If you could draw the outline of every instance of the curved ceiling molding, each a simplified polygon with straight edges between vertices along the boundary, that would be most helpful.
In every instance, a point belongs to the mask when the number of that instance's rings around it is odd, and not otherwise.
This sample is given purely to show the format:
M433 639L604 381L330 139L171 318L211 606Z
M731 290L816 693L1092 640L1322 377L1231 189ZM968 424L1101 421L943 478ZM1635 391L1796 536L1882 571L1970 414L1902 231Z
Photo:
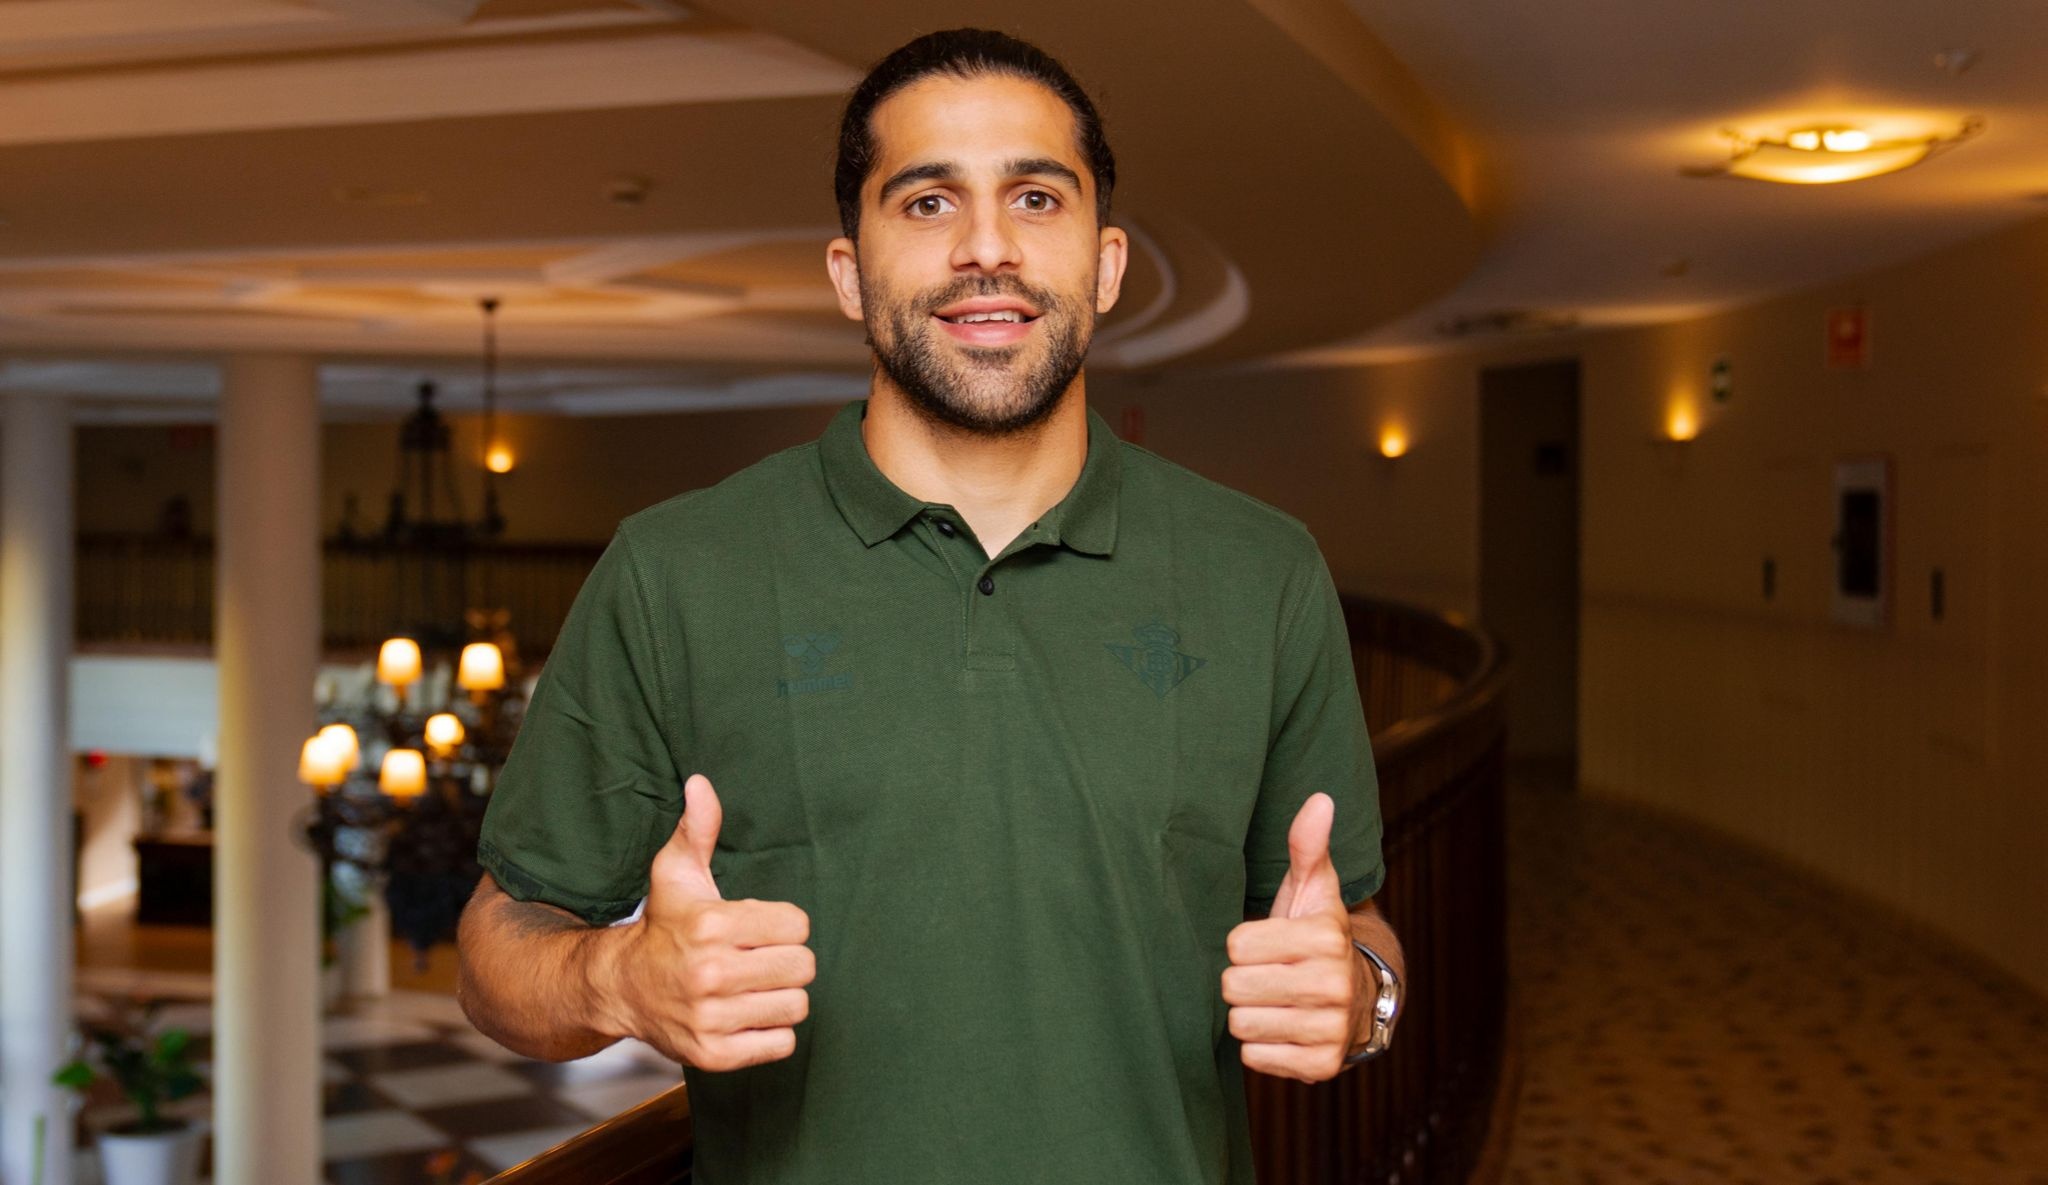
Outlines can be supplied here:
M352 358L465 357L477 346L477 298L499 296L506 357L718 367L734 382L769 368L866 372L862 328L840 315L821 260L835 229L828 164L844 94L863 67L916 31L960 24L958 7L935 0L867 0L859 6L718 0L681 6L593 0L465 7L471 0L395 0L436 18L390 23L391 0L237 0L227 25L201 27L144 0L0 3L0 347L19 353L297 351ZM1118 207L1135 215L1131 308L1104 319L1097 345L1103 366L1203 365L1255 359L1357 335L1421 305L1460 280L1478 254L1479 234L1458 179L1457 138L1413 81L1337 0L1180 0L1168 20L1154 6L1043 0L1002 16L1005 26L1060 56L1097 95L1120 157ZM136 16L117 29L98 19L115 8Z
M1135 318L1098 337L1090 352L1090 362L1114 368L1140 368L1191 355L1226 339L1246 322L1251 308L1249 287L1240 268L1222 256L1200 232L1186 227L1173 227L1173 241L1188 263L1178 269L1149 233L1142 240L1162 279L1159 294ZM1169 317L1178 304L1192 306ZM1142 232L1130 227L1134 242Z
M1178 294L1177 276L1170 260L1150 234L1136 221L1121 217L1117 223L1124 229L1137 250L1135 254L1152 267L1157 277L1157 288L1143 308L1096 334L1091 349L1092 353L1126 339L1158 320L1172 305Z

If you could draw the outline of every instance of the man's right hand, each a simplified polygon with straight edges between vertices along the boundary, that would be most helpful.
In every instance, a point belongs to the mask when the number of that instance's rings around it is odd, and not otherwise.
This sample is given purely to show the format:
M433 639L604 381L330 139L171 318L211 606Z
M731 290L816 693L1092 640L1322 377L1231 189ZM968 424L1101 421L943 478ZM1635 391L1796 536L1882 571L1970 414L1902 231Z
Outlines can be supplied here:
M695 773L685 783L685 809L676 829L652 863L649 894L639 923L618 928L621 939L598 979L615 1029L645 1041L668 1056L698 1069L724 1071L786 1058L796 1049L794 1026L809 1015L808 985L816 975L807 913L792 903L751 900L724 901L711 874L711 861L723 814L709 778Z

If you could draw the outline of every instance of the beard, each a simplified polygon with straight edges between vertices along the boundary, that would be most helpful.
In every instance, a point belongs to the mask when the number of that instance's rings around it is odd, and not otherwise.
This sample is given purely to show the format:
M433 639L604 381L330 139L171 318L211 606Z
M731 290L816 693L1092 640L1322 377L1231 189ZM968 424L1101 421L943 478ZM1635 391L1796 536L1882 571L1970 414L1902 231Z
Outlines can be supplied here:
M915 297L901 298L862 273L860 282L869 342L881 371L907 396L913 408L930 420L979 435L998 436L1020 433L1048 417L1079 373L1093 329L1093 311L1077 299L1025 283L1013 276L976 274ZM1004 295L1027 301L1041 313L1036 322L1040 332L1013 346L990 348L962 347L948 341L933 320L936 310L965 299Z

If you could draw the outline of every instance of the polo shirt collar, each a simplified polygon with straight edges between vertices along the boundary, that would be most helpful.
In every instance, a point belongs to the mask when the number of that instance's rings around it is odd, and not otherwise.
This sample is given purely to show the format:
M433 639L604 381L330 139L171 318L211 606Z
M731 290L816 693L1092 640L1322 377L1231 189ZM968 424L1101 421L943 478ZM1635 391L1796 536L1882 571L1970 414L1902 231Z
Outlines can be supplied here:
M868 400L852 400L835 415L820 439L820 456L827 487L841 514L867 547L891 537L923 510L924 504L892 483L874 464L865 447L860 429Z
M864 544L870 547L893 536L928 506L891 482L871 460L860 432L868 401L852 400L835 415L820 438L820 454L826 486L842 515ZM1039 528L1049 539L1089 555L1111 555L1116 537L1122 459L1118 441L1103 418L1091 407L1087 408L1088 448L1084 468L1067 495L1041 518Z

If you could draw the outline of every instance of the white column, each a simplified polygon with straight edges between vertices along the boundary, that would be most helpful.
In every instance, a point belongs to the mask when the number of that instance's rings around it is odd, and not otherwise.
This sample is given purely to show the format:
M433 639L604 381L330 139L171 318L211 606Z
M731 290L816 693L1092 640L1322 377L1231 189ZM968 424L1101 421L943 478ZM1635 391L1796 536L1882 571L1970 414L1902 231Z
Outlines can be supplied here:
M218 538L215 635L220 685L219 757L216 775L214 1125L215 1181L222 1185L308 1185L321 1179L318 992L320 909L318 862L293 832L309 793L296 779L300 744L315 728L314 687L320 632L317 369L305 357L237 356L224 365L217 470Z
M73 531L73 441L68 409L59 398L0 396L0 624L0 1181L8 1185L64 1185L71 1180L69 1101L50 1079L63 1060L71 1026L73 969L72 784L67 715L67 668L72 645ZM44 1125L42 1182L32 1175L38 1120Z

